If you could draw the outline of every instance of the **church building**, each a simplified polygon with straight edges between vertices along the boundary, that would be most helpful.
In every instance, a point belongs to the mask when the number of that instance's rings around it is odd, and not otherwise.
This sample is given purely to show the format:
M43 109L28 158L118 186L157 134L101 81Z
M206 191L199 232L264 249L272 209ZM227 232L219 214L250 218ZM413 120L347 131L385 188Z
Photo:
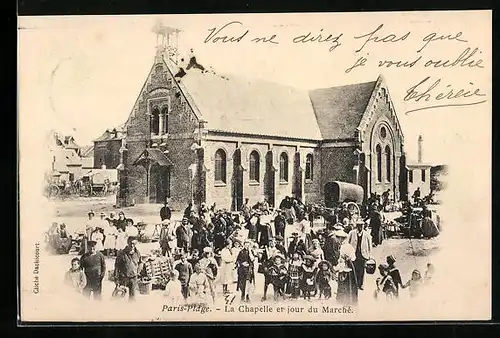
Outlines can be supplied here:
M296 196L306 203L324 203L333 182L340 181L357 184L363 187L365 196L390 190L395 199L407 198L407 170L403 145L403 134L386 84L382 75L370 82L306 91L263 80L251 80L234 76L220 76L195 62L195 67L186 66L192 58L184 64L169 52L173 32L160 34L160 41L154 62L125 126L124 137L121 141L119 161L120 190L117 197L119 206L146 203L163 203L167 197L174 209L184 209L189 202L198 204L204 201L229 210L238 210L246 197L253 204L265 197L271 205L278 205L285 196Z

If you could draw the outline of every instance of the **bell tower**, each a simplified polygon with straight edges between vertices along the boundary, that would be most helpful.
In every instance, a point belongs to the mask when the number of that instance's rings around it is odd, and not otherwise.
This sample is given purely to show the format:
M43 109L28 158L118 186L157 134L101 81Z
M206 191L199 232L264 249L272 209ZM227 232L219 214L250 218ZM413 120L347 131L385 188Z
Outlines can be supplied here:
M182 32L180 29L169 27L164 25L162 21L157 21L153 27L152 32L156 34L156 51L155 62L158 62L162 57L166 57L176 64L178 63L178 57L179 33Z

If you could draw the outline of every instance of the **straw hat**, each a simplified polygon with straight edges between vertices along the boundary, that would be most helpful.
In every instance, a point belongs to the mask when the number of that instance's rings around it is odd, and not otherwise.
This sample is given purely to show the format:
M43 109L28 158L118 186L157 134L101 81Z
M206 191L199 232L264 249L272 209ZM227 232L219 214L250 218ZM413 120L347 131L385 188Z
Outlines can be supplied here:
M348 234L342 230L338 230L334 232L335 236L339 237L344 238L348 237Z

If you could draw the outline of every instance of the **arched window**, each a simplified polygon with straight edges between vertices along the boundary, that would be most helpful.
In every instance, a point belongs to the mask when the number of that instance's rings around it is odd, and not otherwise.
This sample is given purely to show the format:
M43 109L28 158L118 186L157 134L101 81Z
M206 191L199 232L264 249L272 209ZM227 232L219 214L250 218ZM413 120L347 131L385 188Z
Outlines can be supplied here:
M215 156L215 181L221 183L226 183L226 153L221 149L220 149L216 151Z
M288 158L287 154L283 152L280 156L280 181L283 182L288 182Z
M382 181L382 152L381 147L382 146L378 145L376 147L377 166L377 181L380 182Z
M386 167L386 178L389 183L391 180L391 151L389 146L387 145L385 148Z
M250 181L252 181L259 182L260 178L259 176L260 172L260 160L258 152L254 150L254 151L251 152L250 157L250 165L249 169Z
M159 119L160 113L158 109L156 108L155 108L152 113L151 120L151 133L155 135L158 135L159 133L159 127L160 127L159 123Z
M168 111L168 107L164 107L162 110L163 122L163 132L164 134L168 134L169 132L169 125L168 116L169 118Z
M313 178L313 156L312 154L308 154L306 157L306 162L305 175L305 179L310 180L314 179Z

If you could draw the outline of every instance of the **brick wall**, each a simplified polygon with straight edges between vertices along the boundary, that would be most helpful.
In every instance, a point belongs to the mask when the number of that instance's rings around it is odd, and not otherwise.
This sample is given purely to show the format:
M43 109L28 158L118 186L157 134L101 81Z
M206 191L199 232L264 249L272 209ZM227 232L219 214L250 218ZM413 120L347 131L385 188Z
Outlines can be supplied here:
M330 147L321 149L321 194L324 199L324 185L329 182L340 181L350 183L356 183L356 177L353 168L356 164L354 152L356 148L353 146L349 146L345 147Z
M166 143L164 150L168 150L167 156L174 164L170 169L170 201L173 209L181 210L185 208L191 199L191 176L188 169L190 165L197 162L196 154L190 148L195 140L194 130L199 126L197 118L176 84L176 82L165 66L156 64L148 78L146 85L133 109L134 113L127 128L127 135L126 142L127 152L124 160L125 170L121 173L123 178L120 188L125 190L125 202L128 206L133 202L137 204L155 202L147 198L146 179L146 169L141 165L136 166L132 164L146 148L151 147L153 143ZM169 133L152 138L151 131L150 112L155 105L170 107L168 117ZM205 190L201 187L203 172L196 175L193 186L193 196L203 196ZM156 176L154 173L150 178L150 192L154 191Z
M403 142L397 130L397 122L395 117L391 112L390 98L386 87L382 86L377 94L377 99L372 108L373 114L363 135L363 143L362 150L365 155L366 164L370 169L368 180L368 189L367 193L376 193L381 194L390 188L392 197L399 199L402 195L400 191L401 187L405 186L403 180L405 179L402 164L404 155ZM382 149L382 180L378 182L376 148L376 144L380 144ZM391 178L387 177L386 162L384 151L387 144L390 148L391 152ZM382 138L380 132L382 125L386 128L387 134L385 138Z
M120 154L119 150L121 147L121 140L114 139L116 140L100 141L94 142L94 168L100 168L103 164L109 169L115 169L120 163Z

